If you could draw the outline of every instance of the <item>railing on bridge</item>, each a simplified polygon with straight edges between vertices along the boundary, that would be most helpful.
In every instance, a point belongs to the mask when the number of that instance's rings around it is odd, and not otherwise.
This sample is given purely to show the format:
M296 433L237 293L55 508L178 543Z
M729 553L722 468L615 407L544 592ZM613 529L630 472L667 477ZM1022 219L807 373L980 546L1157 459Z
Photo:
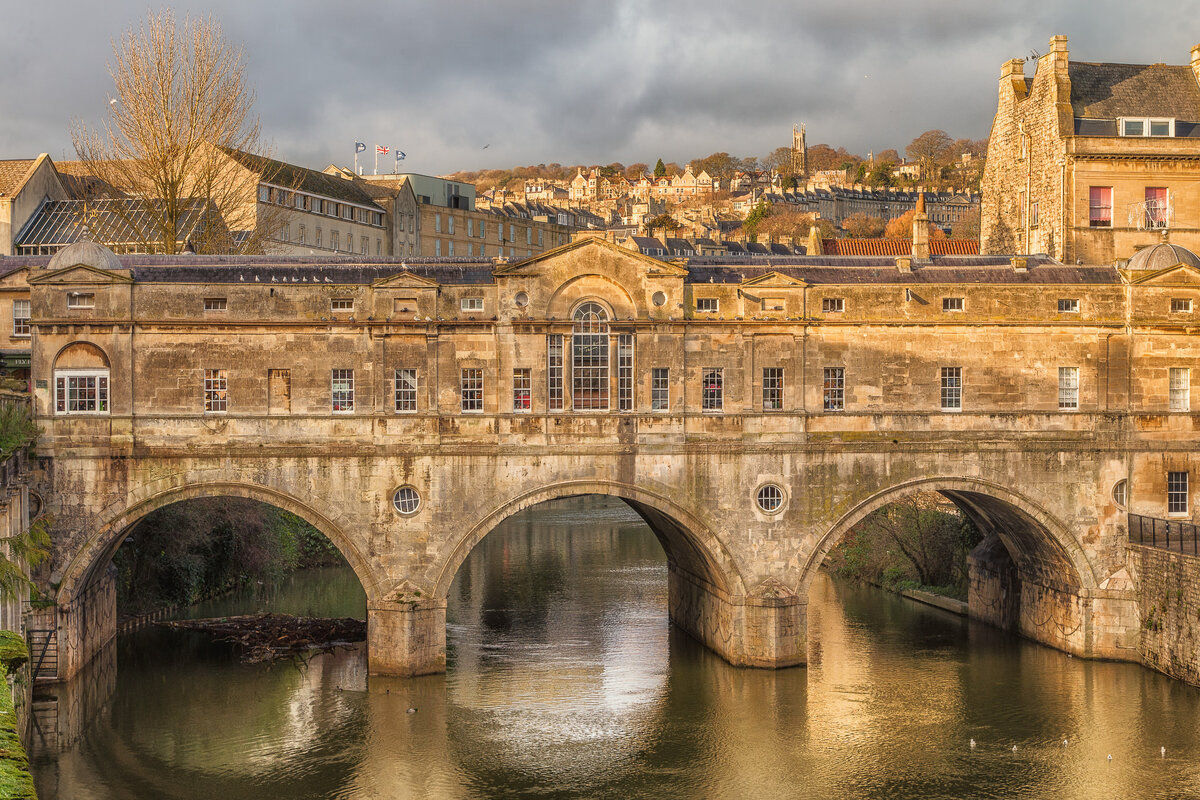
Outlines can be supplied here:
M1129 513L1128 518L1128 527L1129 541L1132 543L1185 553L1200 555L1200 526L1187 522L1155 518Z

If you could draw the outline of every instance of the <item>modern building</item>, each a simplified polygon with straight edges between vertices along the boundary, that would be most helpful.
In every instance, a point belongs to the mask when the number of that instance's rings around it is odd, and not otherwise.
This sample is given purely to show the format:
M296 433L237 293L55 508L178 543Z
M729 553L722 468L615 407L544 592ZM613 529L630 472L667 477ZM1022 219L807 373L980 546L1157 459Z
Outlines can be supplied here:
M984 253L1017 252L1046 253L1067 263L1107 263L1132 256L1138 249L1166 238L1194 249L1200 246L1200 45L1192 49L1190 64L1141 65L1070 61L1066 36L1053 36L1048 53L1038 58L1032 77L1026 77L1024 59L1011 59L1002 66L997 110L991 133L982 186L981 246Z

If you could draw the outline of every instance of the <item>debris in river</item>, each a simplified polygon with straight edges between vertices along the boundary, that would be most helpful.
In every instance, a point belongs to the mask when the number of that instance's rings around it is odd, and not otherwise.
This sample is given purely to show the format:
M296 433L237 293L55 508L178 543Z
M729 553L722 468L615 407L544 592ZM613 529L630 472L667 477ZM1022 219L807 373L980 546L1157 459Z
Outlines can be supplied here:
M366 621L350 618L313 618L267 613L263 614L200 619L164 621L157 624L175 628L204 631L214 634L217 640L233 642L241 646L241 660L246 663L267 662L314 650L330 651L336 647L348 645L366 640Z

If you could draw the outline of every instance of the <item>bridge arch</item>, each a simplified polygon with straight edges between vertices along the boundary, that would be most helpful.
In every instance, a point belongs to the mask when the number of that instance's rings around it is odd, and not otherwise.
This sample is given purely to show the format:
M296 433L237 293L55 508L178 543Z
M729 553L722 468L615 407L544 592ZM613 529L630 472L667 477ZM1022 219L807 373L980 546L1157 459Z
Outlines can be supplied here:
M840 517L823 533L804 565L799 593L806 597L818 569L831 549L858 523L877 510L916 492L939 492L953 502L986 535L995 533L1022 572L1036 577L1042 582L1072 592L1096 589L1097 583L1094 572L1082 548L1065 523L1025 495L986 479L963 477L929 477L905 482L875 492Z
M93 531L77 550L64 569L56 598L59 606L66 606L87 590L100 569L104 568L136 524L151 513L172 504L198 498L225 497L239 497L258 501L292 513L303 519L323 534L340 552L354 571L363 587L369 603L380 593L383 584L355 541L328 515L311 504L303 502L280 490L256 484L233 481L209 481L186 483L169 487L144 489L127 504L103 511Z
M600 495L621 499L643 518L661 543L673 569L684 572L690 580L698 581L720 598L742 598L745 594L745 583L740 569L721 540L700 517L663 495L645 488L615 481L581 480L555 483L527 491L508 500L488 513L455 542L433 578L434 596L440 603L445 601L460 567L477 544L503 521L517 512L547 501L583 495Z

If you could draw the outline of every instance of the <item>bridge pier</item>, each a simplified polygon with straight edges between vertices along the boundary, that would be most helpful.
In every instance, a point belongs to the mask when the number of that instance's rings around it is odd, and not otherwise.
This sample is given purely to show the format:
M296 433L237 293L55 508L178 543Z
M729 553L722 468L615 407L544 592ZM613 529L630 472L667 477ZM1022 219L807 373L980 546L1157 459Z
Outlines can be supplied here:
M446 605L425 605L414 602L385 603L369 605L367 612L367 646L369 675L376 676L411 677L445 672L446 666Z
M68 603L54 607L55 654L58 682L71 679L93 660L116 636L117 622L115 568L104 570L81 592ZM39 656L35 652L32 656L36 662Z

